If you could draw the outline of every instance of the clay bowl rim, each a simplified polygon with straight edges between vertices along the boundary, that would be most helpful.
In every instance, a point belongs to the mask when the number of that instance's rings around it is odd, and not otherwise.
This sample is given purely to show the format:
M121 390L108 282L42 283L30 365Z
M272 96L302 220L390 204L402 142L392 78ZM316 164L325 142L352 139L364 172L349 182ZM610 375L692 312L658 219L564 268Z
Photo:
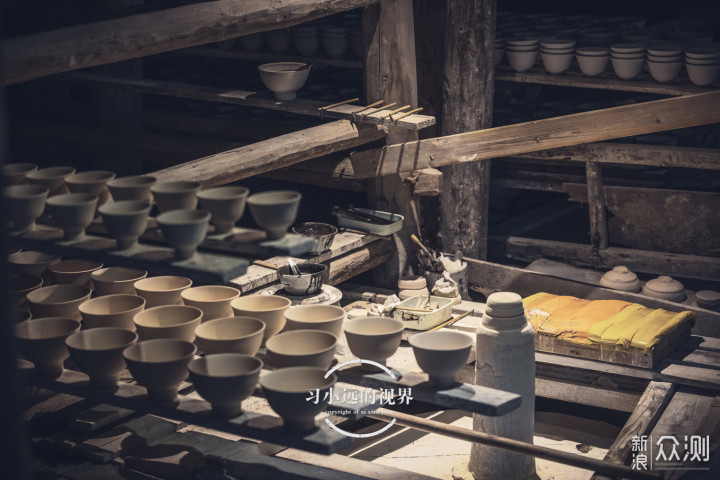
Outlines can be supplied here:
M137 281L147 278L148 272L145 270L134 269L123 267L105 267L98 270L91 272L91 279L94 281L98 281L102 283L120 283L124 282ZM118 280L116 279L110 280L99 277L99 275L105 274L110 269L118 271L113 269L121 269L124 271L131 271L140 272L142 276L130 278Z
M39 275L23 272L18 272L14 273L11 273L10 278L11 294L19 294L35 290L35 289L42 288L44 281L44 279ZM16 289L16 283L21 282L24 280L28 281L32 280L35 282L30 286L25 286L23 283L24 288Z
M127 189L136 188L149 188L156 184L157 180L155 177L143 175L133 175L116 178L107 182L109 188Z
M309 325L318 325L333 322L347 318L347 312L341 307L330 305L296 305L289 308L283 313L285 317L286 321ZM293 318L287 315L292 315L293 312L298 312L315 308L319 308L323 309L326 307L338 308L342 313L338 316L330 318L323 318L319 320L312 320Z
M331 333L323 330L309 329L299 329L279 333L267 339L265 344L268 354L272 352L274 354L285 357L302 357L312 355L320 355L332 351L336 348L339 339ZM329 346L317 350L301 352L282 352L275 349L273 345L279 341L278 338L282 340L294 336L299 336L301 335L314 335L322 337L327 337L332 340L332 344ZM293 342L293 347L302 347L306 345L302 344L299 345Z
M202 310L196 307L185 305L161 305L142 310L134 316L133 321L135 325L149 330L154 329L158 330L176 327L183 327L202 320L203 314ZM180 312L193 312L195 315L191 318L181 318L179 323L172 323L165 325L152 325L144 323L146 317L160 309L167 310L176 310ZM180 315L176 314L171 316L171 322L175 322L179 319Z
M13 336L22 340L28 341L39 340L50 340L66 338L75 333L79 332L82 326L81 321L66 317L43 317L39 318L25 320L14 325L13 328ZM26 334L29 332L21 332L24 328L31 324L40 325L41 323L48 324L58 323L60 321L72 322L72 329L69 333L65 332L59 334L36 337L32 337ZM70 327L70 323L68 323L68 328Z
M291 227L292 232L297 234L314 238L320 238L332 235L336 235L339 231L337 227L333 225L325 223L319 222L305 222L295 225ZM307 226L313 226L315 225L325 227L330 227L331 231L330 233L314 233L310 231L302 231L302 227Z
M278 275L282 281L282 277L290 277L294 278L309 277L317 275L321 275L326 272L328 268L327 265L305 262L296 265L300 273L299 275L293 274L290 265L284 265L278 269ZM316 270L307 272L302 270L307 269Z
M344 322L343 331L352 335L370 337L384 335L391 335L401 333L405 330L405 326L403 322L394 318L379 316L368 316L364 317L358 318ZM377 333L362 332L350 330L347 329L353 325L360 326L360 323L365 323L371 319L376 322L379 319L386 320L390 323L394 323L399 328L385 332Z
M309 70L308 64L304 62L273 62L264 64L258 66L258 70L263 73L276 74L293 74L304 71ZM294 69L281 69L280 70L281 66L292 67L297 67Z
M56 166L52 167L39 168L26 174L26 178L29 180L39 181L48 180L55 180L75 174L76 170L74 167L66 166Z
M438 352L448 352L461 351L465 349L472 348L472 338L469 336L463 333L450 330L444 331L436 331L419 333L410 337L408 341L412 348L416 348L427 351ZM466 345L464 344L454 348L438 348L430 346L416 344L422 341L426 338L434 337L438 337L440 336L465 340Z
M199 182L190 180L176 180L178 181L157 182L151 186L150 190L153 194L157 193L161 194L179 194L193 192L199 192L203 185Z
M19 185L11 185L3 187L3 197L14 200L22 200L37 199L49 196L50 191L48 187L38 184L21 184ZM35 192L20 193L16 193L17 190L23 191L24 190L35 190Z
M0 174L9 176L14 175L19 175L23 174L26 175L31 172L39 169L38 165L33 163L25 162L17 162L13 163L3 164L0 170Z
M287 367L271 371L260 377L259 382L260 386L264 389L268 389L278 393L293 394L306 393L313 390L323 390L331 387L336 384L338 380L337 376L334 372L325 378L327 371L321 367L299 366L294 367ZM283 383L274 379L274 377L296 374L296 378L301 378L303 373L308 371L321 373L323 379L325 380L322 385L294 389L288 387L284 388L276 383ZM269 381L273 382L277 385L265 385Z
M229 201L242 199L248 197L250 193L250 189L243 186L221 186L202 190L196 194L200 200L211 201ZM223 196L221 196L223 192L227 192L230 194ZM214 196L214 194L218 194L218 196ZM235 192L234 194L230 192Z
M213 319L206 322L202 323L196 327L195 332L196 337L204 341L213 342L235 341L248 339L259 334L263 336L266 329L266 324L261 320L254 317L246 316L233 316L231 317L225 317ZM230 319L234 320L241 319L244 323L248 320L259 323L261 328L260 329L241 336L217 338L212 338L204 334L203 335L203 330L208 329L208 325L215 323L227 323Z
M162 213L157 216L156 219L157 224L162 228L163 226L172 227L181 226L200 225L209 222L212 214L208 211L200 209L174 209Z
M7 256L7 262L13 265L24 266L47 264L50 264L61 260L63 256L38 251L30 250L13 253ZM33 254L47 259L47 260L28 262L17 262L17 257L21 257L32 256L29 254Z
M135 281L133 285L136 290L140 290L145 292L160 293L165 293L181 291L188 288L191 288L192 284L192 280L190 278L178 276L168 275L163 276L147 277ZM151 283L156 282L161 280L170 279L181 279L185 281L185 285L168 289L169 288L155 289L145 288L144 284L138 287L137 283Z
M123 350L123 358L127 361L144 364L155 365L170 364L184 361L190 357L190 362L197 352L197 347L194 343L184 340L169 338L160 338L140 341L129 346ZM145 348L151 348L159 344L171 344L173 343L191 347L190 351L178 357L164 360L148 360L137 358Z
M246 201L249 206L256 206L263 207L281 205L290 205L302 200L302 193L294 190L273 190L271 191L260 192L248 196ZM271 200L273 196L277 196L282 195L286 197L286 198L275 200Z
M95 195L87 193L67 193L65 194L61 194L48 198L47 203L52 207L70 207L70 208L82 206L88 206L97 203L98 197Z
M96 316L105 316L126 314L138 308L144 309L146 302L144 298L137 295L125 294L112 294L89 299L79 305L79 310L81 314ZM127 309L105 313L97 313L85 311L88 307L87 304L91 303L94 305L109 301L119 297L123 297L143 300L140 304Z
M115 350L129 346L136 342L139 338L136 332L117 327L99 327L97 328L82 330L71 335L66 338L66 344L68 348L82 351L95 352L99 352ZM108 347L98 348L91 348L81 345L74 345L76 340L86 336L99 336L106 333L115 334L115 337L122 335L129 336L130 340Z
M203 304L210 304L221 303L233 300L241 295L241 293L239 289L230 286L218 285L203 285L188 288L182 291L181 294L182 299ZM200 289L205 290L211 290L220 289L230 291L230 290L234 291L232 296L229 297L217 298L206 300L202 300L194 298L187 298L196 292L197 294Z
M188 370L194 375L206 378L213 379L215 378L220 379L244 377L252 376L261 372L264 367L264 362L259 358L250 355L238 353L216 353L193 359L188 365ZM243 371L242 373L235 373L227 375L208 374L197 370L197 366L208 362L210 358L220 358L220 357L256 363L256 366L250 370Z
M85 185L102 183L106 183L114 179L117 173L107 170L92 170L72 174L66 178L66 183L73 185Z
M79 275L99 270L104 266L102 262L92 260L76 259L66 259L55 262L48 266L48 270L52 273L64 275L63 274L71 275L75 274ZM93 265L92 268L86 268L70 270L57 270L58 264L62 267L71 265L76 261L81 266L83 262L87 265Z
M231 307L240 310L261 313L274 312L288 308L292 305L292 301L288 298L276 295L256 295L241 296L232 300ZM241 303L250 300L255 301L259 298L271 298L273 302L282 302L283 305L260 309L254 308L236 306L236 303L240 302Z
M104 216L122 217L126 217L149 214L150 210L152 209L152 205L148 201L142 200L122 200L118 201L111 201L106 203L98 208L99 213ZM124 207L135 207L124 211L112 211L116 208L122 208Z
M27 298L28 302L40 305L67 305L81 300L86 301L91 295L93 291L89 288L81 285L67 284L60 284L58 285L52 285L39 288L28 293ZM38 301L30 298L32 296L34 297L41 294L39 293L45 289L52 289L52 291L61 290L67 290L72 289L83 290L88 293L71 300L67 300L60 302L52 302L50 303L42 301Z

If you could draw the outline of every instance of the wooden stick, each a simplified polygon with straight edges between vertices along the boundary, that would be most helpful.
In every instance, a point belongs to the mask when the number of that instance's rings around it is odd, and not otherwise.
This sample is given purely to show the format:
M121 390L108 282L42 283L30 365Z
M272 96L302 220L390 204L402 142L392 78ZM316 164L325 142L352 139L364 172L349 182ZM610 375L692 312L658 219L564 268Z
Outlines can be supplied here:
M406 307L395 307L396 310L399 310L411 312L428 313L434 311L433 309L422 309Z
M339 106L354 102L359 101L359 98L354 98L352 99L346 100L341 102L325 106L319 108L319 110L325 110Z
M423 106L418 108L414 109L404 113L395 118L390 118L394 121L397 121L410 115L421 111L423 110Z
M357 114L369 109L377 106L383 103L385 101L383 100L379 100L373 103L353 112L353 114Z
M435 331L447 326L451 325L470 314L471 312L472 311L468 311L462 314L461 314L454 318L452 318L447 321L428 330L429 331Z
M381 108L386 109L396 105L398 103L396 102L392 102L392 103L385 105ZM377 113L377 110L376 112L372 112L368 114L365 114L365 116L366 116L373 113ZM356 111L355 113L357 113ZM384 118L383 116L382 118Z
M267 268L275 270L277 270L281 268L281 266L261 260L256 260L252 262L254 263L253 264Z
M387 422L394 418L398 424L424 431L472 442L493 446L502 449L580 468L623 478L643 480L661 480L663 475L655 472L636 470L624 465L611 463L574 454L564 452L512 439L463 428L383 408L379 408L367 417Z
M411 108L411 105L406 105L404 106L399 108L388 113L386 113L379 117L381 119L387 118L388 117L392 115L408 108Z

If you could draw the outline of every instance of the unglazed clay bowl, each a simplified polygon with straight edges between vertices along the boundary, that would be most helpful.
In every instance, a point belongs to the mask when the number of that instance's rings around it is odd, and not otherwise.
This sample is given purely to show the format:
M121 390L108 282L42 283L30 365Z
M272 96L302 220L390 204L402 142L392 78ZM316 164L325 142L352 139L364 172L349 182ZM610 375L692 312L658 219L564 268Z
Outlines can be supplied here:
M508 48L506 50L506 56L511 67L517 72L523 72L532 68L535 64L537 60L538 52L537 48L527 51L520 51Z
M265 329L265 324L256 318L235 316L212 320L204 323L195 329L196 343L205 354L226 353L240 353L248 355L255 355L261 346Z
M322 368L327 370L333 361L337 342L336 336L328 332L319 330L294 330L278 334L267 340L266 346L269 359L276 368L283 368L295 366L309 366Z
M159 212L165 212L173 210L186 209L192 210L196 208L197 204L197 194L200 190L201 186L200 182L190 181L173 181L154 184L150 189L154 197Z
M234 186L224 186L201 191L197 195L201 208L210 212L211 216L210 222L215 226L215 233L219 234L229 232L238 220L242 217L245 209L245 203L250 190L246 187Z
M21 232L34 230L35 222L42 214L45 208L46 202L49 192L48 188L41 185L15 185L4 188L3 193L5 200L5 205L9 216L13 223L14 231Z
M122 354L125 349L137 341L137 334L125 329L106 327L80 331L68 337L66 343L71 357L77 368L89 376L91 386L99 388L111 388L116 386L120 374L125 368L125 361Z
M289 266L283 266L277 271L285 292L291 295L300 296L307 296L314 295L319 292L322 288L324 278L328 267L322 264L307 263L297 264L296 268L299 272L299 275L295 274Z
M302 196L299 192L293 191L269 191L250 195L247 200L247 205L256 224L266 231L269 239L279 239L284 237L287 230L295 221Z
M12 271L19 273L26 273L40 276L49 280L49 276L45 275L50 264L60 261L61 257L57 255L35 251L22 251L8 255L7 260L10 265Z
M107 202L110 196L107 186L107 183L115 178L115 173L110 171L99 170L95 171L87 171L68 176L65 181L67 186L71 193L87 193L92 194L98 197L98 205L102 205Z
M148 399L155 402L168 403L176 400L179 385L188 377L188 365L193 358L197 350L195 345L189 341L168 338L142 341L128 347L123 352L128 369L138 383L146 388L148 392Z
M712 85L720 76L720 62L712 65L703 65L691 62L690 60L686 60L686 68L690 79L695 85L702 86Z
M210 213L204 210L181 209L168 211L157 216L156 220L166 241L174 248L178 259L182 260L191 258L196 252L198 247L205 239L209 225Z
M36 164L28 163L13 163L2 165L3 186L8 186L26 184L26 175L31 172L35 171L39 168Z
M156 183L156 178L149 176L130 176L118 178L107 183L107 187L114 201L123 201L127 200L146 201L152 204L152 195L150 192L151 187Z
M33 274L21 273L13 273L10 278L12 302L15 309L26 309L27 307L26 298L27 294L42 287L43 283L42 277Z
M145 201L128 200L128 201L111 202L101 206L99 209L103 222L111 236L116 239L118 248L121 249L128 249L136 245L140 236L144 233L147 227L148 216L151 209L151 205Z
M337 35L333 35L324 32L321 36L323 48L328 55L332 58L338 59L343 57L347 52L350 46L347 34Z
M56 285L39 288L27 294L27 300L34 318L49 317L62 317L80 320L79 305L90 298L92 291L90 288L78 285Z
M103 267L102 263L97 261L76 259L62 260L54 263L48 266L48 272L54 284L64 284L85 285L92 288L90 281L92 272L96 271Z
M281 331L285 325L284 311L290 307L292 302L288 299L284 297L272 295L251 295L237 298L231 302L231 306L236 316L246 316L256 318L262 321L266 326L263 336L263 343L271 337Z
M288 101L296 99L296 92L306 83L309 73L309 67L306 63L288 62L275 62L258 66L262 81L268 89L274 93L276 99L282 101Z
M22 356L35 364L35 371L38 375L57 377L63 373L63 362L69 355L65 342L66 338L80 330L80 322L73 319L58 317L48 317L31 320L26 320L14 326L14 333L18 349Z
M184 290L191 287L193 281L188 278L176 276L160 276L156 277L144 278L133 283L136 293L146 299L146 308L150 308L165 305L183 305L181 293Z
M329 391L338 380L334 373L325 378L326 369L313 367L303 367L299 366L275 370L263 376L260 380L265 396L272 409L282 417L286 429L293 431L309 431L315 429L315 416L324 411L329 401ZM307 400L313 395L317 395L317 404L313 399Z
M133 320L139 336L143 340L148 340L166 338L172 338L191 342L195 340L195 330L201 324L203 316L202 311L194 307L182 305L165 305L147 309L136 314Z
M120 294L116 295L109 295L95 298L86 301L79 306L79 310L82 317L85 329L104 327L113 327L126 329L131 331L135 331L135 324L133 320L136 315L144 309L145 304L145 300L141 297L135 295Z
M206 286L192 287L181 292L181 296L185 305L192 306L200 309L203 313L203 321L208 321L218 318L232 316L231 302L240 296L240 291L235 288L227 286L212 285Z
M584 75L592 77L597 76L604 72L607 66L610 56L608 55L582 55L578 53L576 56L579 68Z
M559 74L565 72L570 66L574 57L573 53L558 54L541 52L540 55L544 67L547 72L553 74Z
M49 210L58 226L62 229L64 235L63 239L67 241L74 240L79 240L83 238L85 234L85 230L92 222L94 218L98 202L98 198L92 194L82 193L71 193L58 195L48 198L47 203Z
M338 230L335 226L328 224L316 222L306 222L292 227L292 231L295 233L303 236L312 238L314 240L315 244L309 254L316 255L328 250L329 250L338 231Z
M661 62L648 60L647 64L651 75L656 82L665 83L670 82L678 76L683 66L683 61L681 60L674 62Z
M49 189L49 197L65 193L69 191L65 184L65 179L76 172L73 167L61 166L38 169L34 171L28 172L25 177L28 183L36 185L42 185Z
M644 55L633 58L617 58L614 56L611 57L611 62L616 75L623 80L630 80L635 78L642 72L646 59Z
M101 296L117 294L123 294L136 295L136 291L134 287L135 282L147 277L148 272L143 270L139 270L120 267L109 267L92 272L91 277L96 295Z
M257 385L263 365L262 361L252 356L236 353L214 354L192 360L188 366L192 381L199 395L211 404L214 415L222 417L232 417L240 415L242 411L241 402L252 394Z
M393 355L397 350L401 342L404 325L402 321L392 318L376 316L369 316L348 321L342 326L351 352L359 358L373 361L385 366L387 358ZM367 371L377 371L379 368L366 364L362 364L362 368Z
M447 330L421 333L410 337L409 342L412 347L417 362L421 369L428 374L430 384L436 387L447 387L455 383L455 375L467 362L472 346L472 337L461 332Z
M286 330L290 331L295 330L320 330L328 332L332 334L337 338L341 333L343 323L346 317L346 313L344 309L338 306L326 305L298 305L292 307L285 311L286 325Z

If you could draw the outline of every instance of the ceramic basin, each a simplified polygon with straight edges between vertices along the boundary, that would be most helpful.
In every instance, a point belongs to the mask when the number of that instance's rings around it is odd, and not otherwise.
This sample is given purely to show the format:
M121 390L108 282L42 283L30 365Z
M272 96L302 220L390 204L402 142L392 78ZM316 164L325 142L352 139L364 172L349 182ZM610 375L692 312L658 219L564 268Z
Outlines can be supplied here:
M156 182L156 178L149 176L130 176L118 178L107 183L107 187L114 201L123 201L127 200L146 201L151 204L153 199L150 189Z
M147 271L120 267L109 267L92 272L91 277L96 295L100 296L116 294L126 294L135 295L136 291L134 287L135 282L147 277Z
M195 209L197 205L197 194L200 190L201 186L200 182L190 181L174 181L154 184L150 189L154 197L157 207L160 212L165 212L182 209Z
M309 73L309 67L306 63L286 62L277 62L258 66L261 78L266 87L274 93L276 99L282 101L288 101L296 99L296 92L306 83Z
M48 266L48 272L54 284L66 284L85 285L92 289L91 274L103 267L102 263L97 261L76 259L62 260L54 263Z
M320 330L294 330L281 333L269 339L266 344L269 359L276 368L283 368L295 366L310 366L328 369L334 358L337 341L336 336L328 332Z
M97 197L91 194L83 193L71 193L58 195L48 198L47 203L49 210L58 226L62 229L64 235L63 239L67 241L76 240L81 240L85 235L85 230L93 221L96 211L98 201Z
M201 208L210 212L212 217L210 221L215 227L215 233L219 234L228 232L232 229L234 225L243 215L245 208L245 203L250 190L246 188L238 186L223 186L202 191L197 194Z
M77 285L54 285L37 289L32 291L27 294L27 300L34 318L49 317L62 317L80 320L79 306L90 297L92 290L88 287Z
M328 332L338 337L342 330L342 326L346 316L345 310L341 307L330 305L298 305L292 307L285 311L286 325L286 330L320 330Z
M179 210L173 210L160 214L156 219L159 226L166 241L175 249L176 256L179 260L190 259L196 252L198 247L205 239L209 225L210 213L204 210L181 209Z
M140 236L144 233L147 227L148 217L152 205L144 201L128 200L126 201L111 202L99 207L99 211L103 220L103 222L111 236L116 239L118 248L123 249L128 249L136 245Z
M394 354L400 345L404 328L403 322L392 318L375 316L357 318L344 323L343 329L351 352L359 358L373 361L385 366L387 358ZM367 371L377 371L379 368L366 364L362 364L362 368Z

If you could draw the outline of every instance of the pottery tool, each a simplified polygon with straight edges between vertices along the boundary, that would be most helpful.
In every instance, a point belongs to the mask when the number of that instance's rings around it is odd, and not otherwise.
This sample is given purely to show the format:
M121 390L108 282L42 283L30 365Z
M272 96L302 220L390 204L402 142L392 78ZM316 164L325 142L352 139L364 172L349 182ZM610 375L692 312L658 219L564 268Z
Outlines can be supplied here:
M388 225L394 223L394 221L388 219L373 215L361 212L351 209L345 209L338 206L334 206L331 212L335 217L338 213L342 213L354 218L362 221L379 225Z
M412 114L415 113L419 112L423 110L423 107L421 107L405 112L398 116L394 118L391 117L391 120L395 122Z
M323 111L332 108L350 103L354 102L359 101L359 98L355 98L347 100L344 101L329 105L321 107L318 109Z
M429 271L440 272L444 271L444 266L442 262L435 257L437 256L425 246L420 241L416 235L411 234L411 240L419 246L420 248L417 253L418 260L425 269Z
M352 113L353 121L357 122L356 115L362 112L366 111L371 108L376 107L384 103L384 100L379 100L375 102L373 102L373 103L353 112Z
M458 316L438 325L437 326L430 329L427 331L435 331L447 326L449 326L453 324L463 318L467 316L472 312L468 311L464 313L459 315Z
M392 103L385 105L382 106L383 109L387 109L396 105L398 103L396 102L392 102ZM374 112L371 112L371 114L378 113L379 110L378 110ZM381 117L379 118L385 118L383 117L385 116ZM354 112L357 113L359 112ZM368 113L367 115L369 115Z
M300 276L301 274L295 262L292 258L288 257L287 261L290 268L294 275Z
M411 105L406 105L404 106L384 114L377 118L381 119L381 120L400 112L408 108L411 108Z

